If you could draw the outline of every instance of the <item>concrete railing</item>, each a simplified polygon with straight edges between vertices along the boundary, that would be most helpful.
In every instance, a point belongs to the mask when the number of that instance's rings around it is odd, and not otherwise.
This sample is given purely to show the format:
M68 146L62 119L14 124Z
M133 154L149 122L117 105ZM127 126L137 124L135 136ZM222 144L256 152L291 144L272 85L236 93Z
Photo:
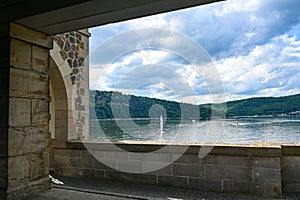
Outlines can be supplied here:
M282 197L282 191L287 193L300 191L300 146L290 145L270 145L266 146L252 145L214 145L213 149L204 158L199 158L199 152L206 145L170 145L143 143L121 144L117 144L117 146L127 151L117 150L107 143L83 143L79 141L67 142L64 147L53 145L52 153L51 166L56 173L63 176L78 176L91 177L108 180L147 184L152 185L167 186L205 191L234 193L241 194L250 194L269 197ZM126 167L131 170L139 173L133 173L123 172ZM149 172L149 169L159 168L161 166L166 166L161 169ZM183 155L179 154L186 149L187 149ZM107 163L110 167L106 166L101 162ZM164 149L156 153L158 149Z

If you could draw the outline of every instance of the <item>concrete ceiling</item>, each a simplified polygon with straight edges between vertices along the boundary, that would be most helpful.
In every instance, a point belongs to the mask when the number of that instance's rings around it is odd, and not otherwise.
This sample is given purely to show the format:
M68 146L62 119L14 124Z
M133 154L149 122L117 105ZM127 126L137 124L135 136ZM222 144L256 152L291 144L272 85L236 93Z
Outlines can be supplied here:
M0 23L12 21L20 24L48 34L55 34L59 33L102 25L155 14L200 5L216 2L222 0L108 0L54 0L50 1L46 0L9 0L11 1L0 2Z

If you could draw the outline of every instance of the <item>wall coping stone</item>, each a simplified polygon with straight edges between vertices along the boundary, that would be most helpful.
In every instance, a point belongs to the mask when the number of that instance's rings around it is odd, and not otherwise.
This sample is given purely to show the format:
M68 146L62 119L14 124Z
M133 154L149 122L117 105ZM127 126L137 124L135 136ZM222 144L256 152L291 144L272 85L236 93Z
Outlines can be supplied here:
M283 144L282 147L282 151L283 155L288 156L300 156L300 145L299 143L297 144Z
M266 146L249 144L242 145L240 144L206 144L202 143L194 144L186 145L188 144L177 144L145 142L132 142L128 143L116 142L114 144L123 149L132 152L142 152L146 153L155 151L165 147L163 151L161 149L160 153L181 153L183 148L188 150L184 154L198 154L200 149L203 147L213 148L208 155L219 155L224 156L228 155L232 156L253 157L282 157L282 148L280 144L274 145L276 144L264 145ZM98 141L89 141L73 140L65 142L65 147L61 146L58 148L64 148L80 150L86 150L86 146L87 147L92 150L101 151L108 151L112 150L111 143ZM295 145L288 148L294 148L296 152L300 146L298 147Z

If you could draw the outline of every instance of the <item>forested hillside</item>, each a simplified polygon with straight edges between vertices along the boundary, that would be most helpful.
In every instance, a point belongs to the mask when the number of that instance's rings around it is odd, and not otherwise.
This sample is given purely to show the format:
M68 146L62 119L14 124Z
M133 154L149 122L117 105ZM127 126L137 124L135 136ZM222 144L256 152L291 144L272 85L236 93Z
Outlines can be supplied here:
M176 102L144 97L139 97L132 95L126 95L119 92L93 91L91 91L90 108L91 112L96 112L97 119L111 119L117 116L126 116L125 112L129 110L130 118L150 118L151 112L152 110L153 117L159 118L160 114L169 119L209 119L211 111L209 107L205 106L201 106ZM112 105L116 113L112 114Z
M292 112L299 111L300 111L300 94L296 95L295 95L283 97L269 97L253 98L236 101L227 102L227 112L226 112L228 116L242 116L265 115L269 115L288 114Z
M145 97L139 97L132 95L126 95L119 92L95 91L91 91L90 106L90 111L95 113L98 119L111 119L117 116L128 116L132 118L143 118L158 117L161 115L170 119L210 119L211 115L211 110L214 109L223 108L222 106L209 104L197 105L187 104ZM283 97L267 97L253 98L235 101L226 102L226 117L237 116L274 115L275 116L279 114L290 114L296 111L300 111L300 94L296 95ZM220 113L225 112L215 110L215 113ZM125 112L129 110L129 116ZM114 115L112 110L113 105ZM165 112L161 109L164 108ZM150 108L151 110L149 115Z

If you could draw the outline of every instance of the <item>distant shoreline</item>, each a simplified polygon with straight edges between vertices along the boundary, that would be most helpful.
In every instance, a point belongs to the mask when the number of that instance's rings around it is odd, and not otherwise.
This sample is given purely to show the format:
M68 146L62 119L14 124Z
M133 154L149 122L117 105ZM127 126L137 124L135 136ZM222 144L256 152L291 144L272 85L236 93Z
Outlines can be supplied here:
M159 121L161 119L157 118L111 118L109 119L90 119L90 121L129 121L131 120L136 121L151 120L155 120ZM294 117L300 117L300 115L293 115L275 116L267 115L263 115L261 116L235 116L227 117L224 119L229 119L246 118L277 118ZM186 120L184 121L191 120L206 121L208 120L200 119L184 119L176 118L172 118L168 120Z

